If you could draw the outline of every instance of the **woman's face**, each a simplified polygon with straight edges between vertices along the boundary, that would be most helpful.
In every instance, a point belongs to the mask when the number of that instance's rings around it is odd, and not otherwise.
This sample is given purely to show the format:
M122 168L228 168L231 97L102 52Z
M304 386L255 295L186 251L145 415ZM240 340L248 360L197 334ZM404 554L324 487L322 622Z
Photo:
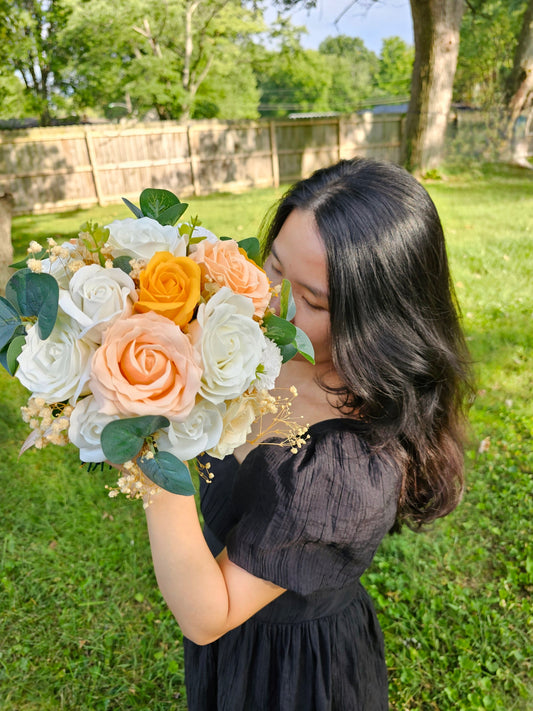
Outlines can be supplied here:
M304 331L310 339L314 348L316 365L331 364L330 328L330 319L328 307L328 283L326 251L322 241L312 212L294 209L287 218L273 243L271 251L264 265L265 270L273 285L279 284L284 278L290 280L296 307L296 313L293 323Z

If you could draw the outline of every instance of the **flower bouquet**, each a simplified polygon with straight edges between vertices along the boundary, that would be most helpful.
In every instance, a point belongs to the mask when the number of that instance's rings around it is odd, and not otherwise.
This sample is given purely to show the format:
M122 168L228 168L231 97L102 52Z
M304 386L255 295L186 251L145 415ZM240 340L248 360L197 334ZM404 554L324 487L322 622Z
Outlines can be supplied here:
M313 362L313 349L307 336L290 322L296 312L289 282L274 290L259 263L259 242L254 237L237 242L203 229L198 219L179 222L188 205L168 190L148 189L141 193L139 207L124 200L136 217L117 220L103 228L91 220L83 225L78 237L60 245L50 238L45 248L32 241L26 259L12 266L17 269L6 285L5 298L0 296L0 363L32 393L22 415L32 430L21 450L71 442L79 449L81 460L92 466L105 461L121 467L121 477L109 495L145 496L160 486L176 493L191 495L194 491L187 464L203 452L221 459L246 441L254 421L268 413L274 413L274 422L286 424L286 442L298 447L306 428L290 422L290 398L271 395L282 363L299 353ZM280 296L279 316L269 306L274 293Z

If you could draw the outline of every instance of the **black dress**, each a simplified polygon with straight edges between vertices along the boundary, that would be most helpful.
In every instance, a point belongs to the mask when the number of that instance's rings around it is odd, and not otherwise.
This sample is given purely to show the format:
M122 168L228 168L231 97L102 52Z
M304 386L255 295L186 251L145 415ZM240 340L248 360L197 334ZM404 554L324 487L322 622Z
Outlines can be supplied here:
M372 454L359 432L360 424L350 419L332 419L310 426L308 442L295 454L277 444L262 444L251 451L240 466L233 456L211 461L214 481L201 487L202 510L205 521L204 535L215 556L226 545L230 560L256 576L273 582L288 590L241 625L210 645L200 646L184 639L186 683L189 711L383 711L388 708L387 681L382 634L370 599L358 580L371 561L379 543L394 523L401 478L398 467L385 453Z

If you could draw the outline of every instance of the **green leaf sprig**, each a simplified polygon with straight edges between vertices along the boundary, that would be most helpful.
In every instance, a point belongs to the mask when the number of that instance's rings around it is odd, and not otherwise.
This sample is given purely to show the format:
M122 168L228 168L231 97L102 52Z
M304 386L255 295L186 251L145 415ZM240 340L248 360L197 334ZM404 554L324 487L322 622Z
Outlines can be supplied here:
M114 464L123 464L134 459L145 475L155 484L173 493L189 496L195 494L195 489L187 465L169 452L159 452L153 444L153 436L156 431L171 424L165 416L141 416L110 421L104 428L101 434L101 441L102 449L107 460Z
M149 188L142 191L140 198L140 206L138 207L124 197L123 201L137 218L149 217L155 220L161 225L175 225L188 207L188 203L182 203L174 193L164 189Z
M280 299L280 316L268 312L263 320L263 324L266 329L265 335L273 341L280 349L284 363L299 353L311 363L314 364L314 350L311 341L303 331L290 322L295 315L296 309L291 286L289 281L284 279L281 286Z

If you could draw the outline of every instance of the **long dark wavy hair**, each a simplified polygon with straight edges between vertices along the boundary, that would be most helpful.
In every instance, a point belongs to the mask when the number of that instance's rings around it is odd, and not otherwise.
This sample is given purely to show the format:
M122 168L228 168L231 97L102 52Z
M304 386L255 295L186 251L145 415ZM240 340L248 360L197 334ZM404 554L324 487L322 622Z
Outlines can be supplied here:
M363 434L372 447L386 448L402 466L403 476L397 519L416 527L449 513L460 501L464 484L463 463L464 405L470 392L470 361L458 315L458 309L449 270L442 226L436 208L425 189L405 170L396 165L357 157L317 171L310 177L295 184L280 201L265 233L264 256L268 255L273 242L289 214L295 209L312 212L327 253L332 353L333 363L342 380L341 388L326 388L343 414L359 417Z

